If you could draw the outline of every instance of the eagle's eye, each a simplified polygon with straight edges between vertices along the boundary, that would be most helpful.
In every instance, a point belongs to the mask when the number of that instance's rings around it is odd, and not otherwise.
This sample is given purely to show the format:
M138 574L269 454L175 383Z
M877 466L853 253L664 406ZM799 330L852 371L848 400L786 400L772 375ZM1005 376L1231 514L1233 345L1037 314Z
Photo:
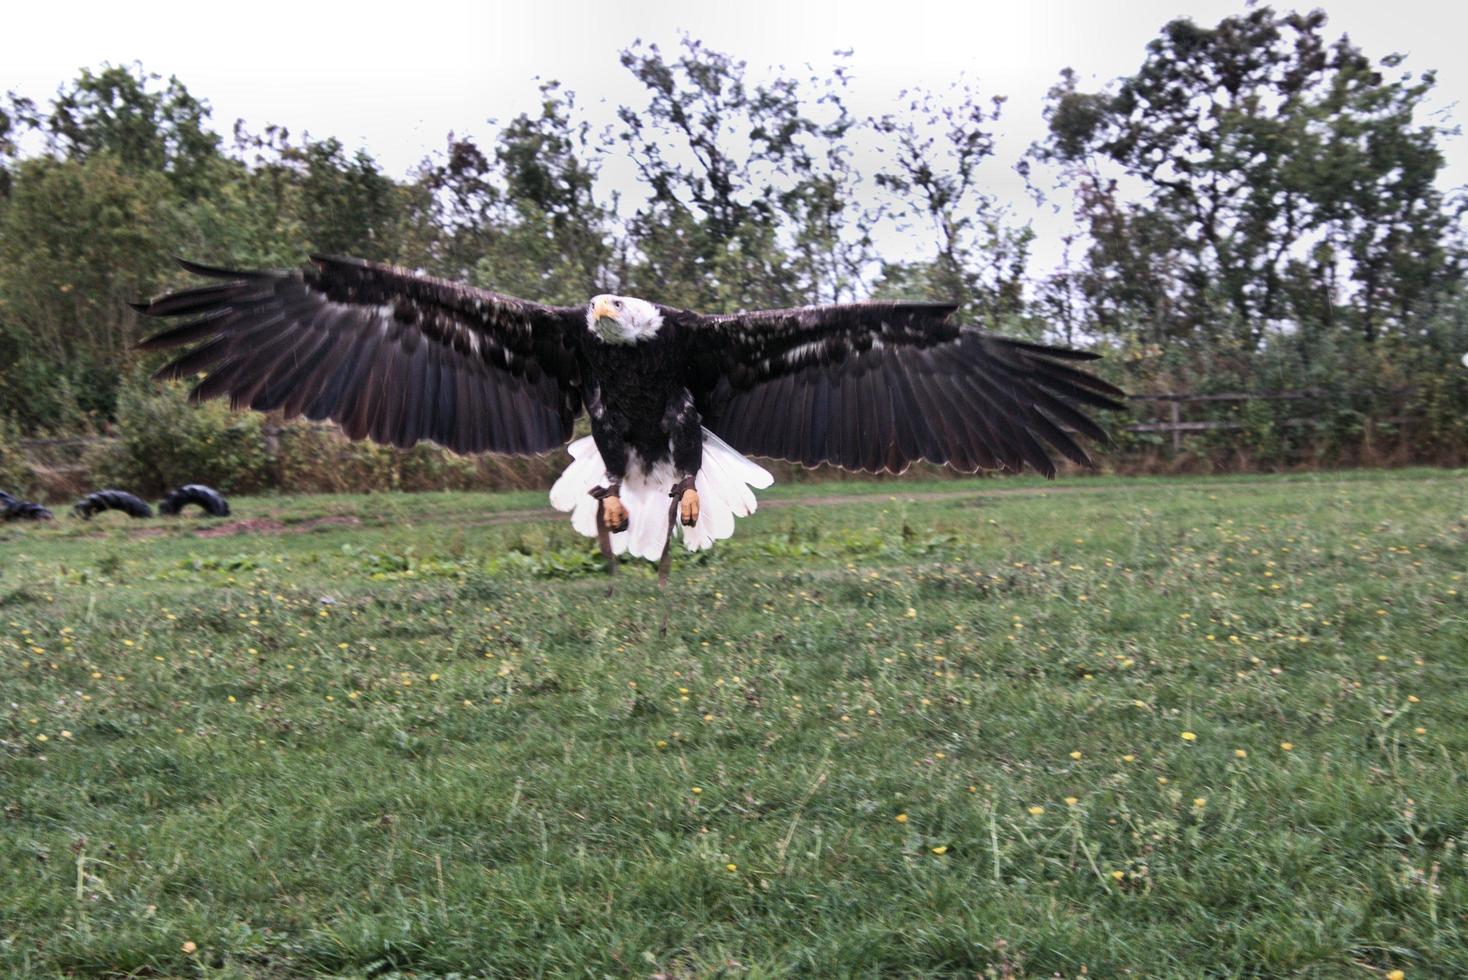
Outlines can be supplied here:
M613 300L613 306L618 309L621 309L624 305L622 301L618 299L619 300Z

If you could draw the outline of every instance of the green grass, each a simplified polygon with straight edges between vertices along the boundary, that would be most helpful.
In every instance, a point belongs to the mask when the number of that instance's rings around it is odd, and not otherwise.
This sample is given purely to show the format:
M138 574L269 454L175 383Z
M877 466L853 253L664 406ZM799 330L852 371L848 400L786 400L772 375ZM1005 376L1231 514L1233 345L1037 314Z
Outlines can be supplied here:
M540 494L238 499L237 518L275 521L254 533L199 538L206 521L132 523L120 516L0 530L0 974L258 977L309 975L968 975L1322 976L1468 976L1468 694L1468 483L1463 472L1408 471L1222 480L973 481L787 488L710 556L675 561L668 636L651 566L626 566L611 600L592 544L534 513Z

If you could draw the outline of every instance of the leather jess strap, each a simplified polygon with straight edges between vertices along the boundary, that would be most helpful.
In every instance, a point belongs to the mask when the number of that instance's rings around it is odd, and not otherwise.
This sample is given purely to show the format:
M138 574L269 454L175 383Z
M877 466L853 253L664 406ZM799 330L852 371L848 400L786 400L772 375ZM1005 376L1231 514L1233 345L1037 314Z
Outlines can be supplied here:
M620 482L612 482L608 485L594 487L588 492L597 502L596 522L598 546L601 553L608 566L608 575L615 575L618 568L610 541L611 531L606 522L605 509L605 498L609 496L620 497L621 486ZM608 596L612 591L609 586Z
M675 522L678 517L679 506L683 493L694 488L695 476L686 476L672 487L669 494L670 500L668 519L668 534L659 562L659 575L658 579L660 588L666 585L668 578L671 562L671 546Z
M607 562L609 575L615 575L618 567L610 540L612 531L608 526L605 513L605 497L620 497L621 482L613 482L608 485L594 487L588 492L597 502L596 524L599 550ZM658 581L660 589L665 587L668 580L671 563L672 541L682 495L687 491L695 488L695 476L686 476L673 485L669 493L668 530L663 549L658 562Z

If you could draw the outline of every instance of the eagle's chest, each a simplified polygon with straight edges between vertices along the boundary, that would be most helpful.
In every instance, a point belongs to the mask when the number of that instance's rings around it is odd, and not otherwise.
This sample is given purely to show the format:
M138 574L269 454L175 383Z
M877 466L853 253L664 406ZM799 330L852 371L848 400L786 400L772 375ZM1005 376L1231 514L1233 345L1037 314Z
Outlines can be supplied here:
M586 351L588 367L603 406L635 425L660 424L669 402L681 396L684 385L678 345L670 329L666 328L657 336L630 344L611 344L593 340Z

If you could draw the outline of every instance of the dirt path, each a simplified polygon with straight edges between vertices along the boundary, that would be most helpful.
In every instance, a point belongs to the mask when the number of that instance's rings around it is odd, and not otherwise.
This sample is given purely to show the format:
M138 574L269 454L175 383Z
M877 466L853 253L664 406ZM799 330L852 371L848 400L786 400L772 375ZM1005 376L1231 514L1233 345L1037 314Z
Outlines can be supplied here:
M1285 478L1243 481L1088 485L1076 483L1047 486L996 487L980 489L911 491L894 486L890 492L830 493L792 498L767 498L760 501L760 510L777 510L794 507L821 507L974 500L995 497L1035 497L1053 495L1094 495L1131 492L1203 492L1240 489L1269 489L1287 485L1300 485L1307 481ZM268 516L196 529L192 533L201 537L220 537L241 534L284 534L301 533L324 526L362 524L360 518L348 515L328 515L288 524ZM487 527L567 519L566 515L547 507L500 511L465 520L460 512L451 517L463 527ZM1340 486L1357 481L1311 481L1313 485ZM163 529L149 528L136 531L137 536L163 533ZM421 523L438 523L437 516L425 518Z
M958 500L975 500L995 496L1034 497L1050 495L1091 495L1142 490L1215 492L1221 487L1258 489L1278 487L1283 483L1302 483L1277 479L1209 483L1195 483L1088 486L1073 484L1036 487L1002 487L948 491L900 491L895 488L892 493L826 494L793 498L766 498L759 501L759 510L820 506L845 506L867 504L938 502ZM464 522L464 526L478 527L566 519L567 515L547 507L499 512ZM1347 481L1336 481L1335 485L1344 485Z

